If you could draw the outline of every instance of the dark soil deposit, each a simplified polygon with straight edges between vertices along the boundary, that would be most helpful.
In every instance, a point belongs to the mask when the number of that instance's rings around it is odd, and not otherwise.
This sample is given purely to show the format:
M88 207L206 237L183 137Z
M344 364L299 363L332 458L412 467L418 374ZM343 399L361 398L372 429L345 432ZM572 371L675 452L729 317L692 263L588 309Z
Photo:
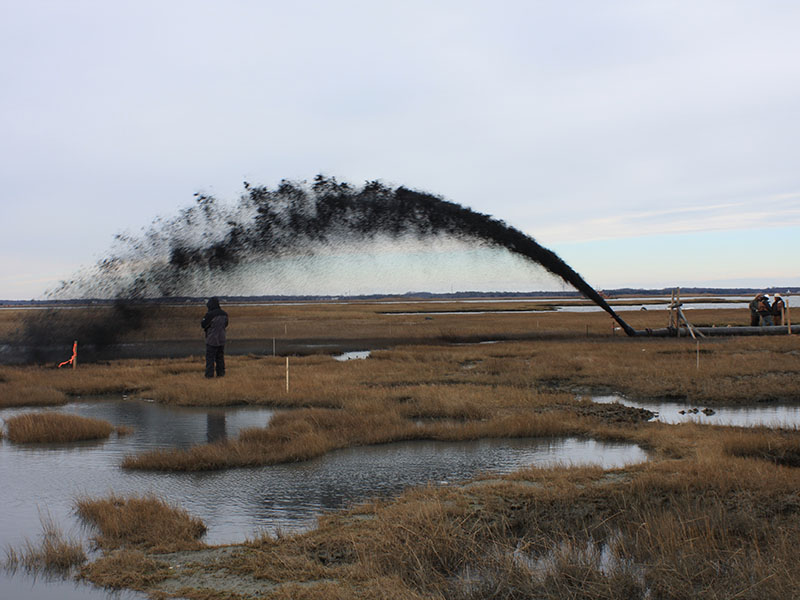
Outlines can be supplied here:
M392 189L374 180L359 188L318 175L311 186L285 181L275 190L248 184L237 205L221 205L212 196L198 196L196 204L171 220L157 219L141 237L117 236L117 249L95 267L77 275L52 292L52 298L101 298L117 300L111 309L94 313L89 321L56 313L31 313L16 344L28 347L27 360L45 361L49 348L79 339L88 347L103 348L115 343L129 331L141 328L146 321L157 317L157 307L140 305L143 299L220 294L212 282L223 275L271 259L317 253L378 238L430 241L445 237L489 247L503 249L545 269L601 307L631 336L634 331L572 267L524 233L498 220L433 195L400 187Z

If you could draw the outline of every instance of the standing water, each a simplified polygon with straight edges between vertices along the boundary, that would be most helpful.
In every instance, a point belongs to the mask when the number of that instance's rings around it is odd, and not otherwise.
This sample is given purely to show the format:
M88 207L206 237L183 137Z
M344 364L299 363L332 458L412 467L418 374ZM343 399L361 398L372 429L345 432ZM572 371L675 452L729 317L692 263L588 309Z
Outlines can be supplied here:
M627 406L649 410L657 415L652 420L673 424L688 422L697 422L702 424L752 427L759 426L789 428L800 428L800 405L778 404L767 404L740 406L716 406L712 407L676 401L644 401L632 400L620 395L600 395L592 398L593 402L608 403L616 402Z
M265 427L274 413L271 409L250 407L218 409L176 408L136 400L110 399L72 404L52 410L74 413L135 428L133 434L104 441L64 445L17 445L3 439L0 449L0 471L4 485L0 487L0 538L5 546L20 547L26 539L35 541L41 529L39 515L49 515L68 535L86 538L72 510L78 497L103 497L112 492L121 495L153 493L203 519L209 530L203 541L213 544L240 542L262 530L300 531L313 527L319 514L374 497L396 495L411 486L457 482L485 472L503 474L528 466L562 463L591 464L612 468L646 460L646 455L638 446L573 439L512 439L459 442L404 442L340 450L310 461L275 466L200 473L165 473L121 470L118 465L124 456L160 447L186 447L236 436L243 427ZM0 598L107 598L106 592L68 582L50 582L0 571ZM30 410L0 410L2 419Z

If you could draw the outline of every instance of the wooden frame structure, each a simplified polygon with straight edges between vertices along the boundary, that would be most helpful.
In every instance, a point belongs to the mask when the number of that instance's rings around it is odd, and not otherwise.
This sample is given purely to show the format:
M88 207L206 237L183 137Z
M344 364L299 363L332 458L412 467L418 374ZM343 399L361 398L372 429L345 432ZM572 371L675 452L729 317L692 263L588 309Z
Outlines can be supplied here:
M683 304L680 299L680 287L672 290L671 302L669 306L669 315L668 330L674 330L680 338L682 326L685 326L694 340L698 337L705 337L705 335L691 324L682 309Z

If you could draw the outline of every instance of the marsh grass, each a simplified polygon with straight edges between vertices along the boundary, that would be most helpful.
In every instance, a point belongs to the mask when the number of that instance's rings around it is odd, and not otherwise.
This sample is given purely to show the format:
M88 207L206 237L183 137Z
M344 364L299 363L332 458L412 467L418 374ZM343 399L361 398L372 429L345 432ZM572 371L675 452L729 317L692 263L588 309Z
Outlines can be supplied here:
M291 357L291 393L285 391L284 357L229 355L229 377L209 383L202 378L202 358L113 361L108 364L82 363L77 371L39 367L0 367L0 406L64 403L71 396L128 393L170 404L207 405L263 404L273 406L343 407L353 397L386 394L392 388L455 385L496 386L504 391L522 386L553 390L608 389L641 398L673 398L713 405L794 399L800 396L800 363L795 336L763 338L711 338L701 341L700 369L696 365L696 346L692 339L634 339L611 335L610 318L600 313L564 313L457 315L386 315L380 302L282 306L231 306L230 350L235 351L237 339L259 340L268 348L275 337L279 342L301 339L304 343L364 340L368 347L393 347L393 351L374 352L370 360L336 363L325 356ZM197 339L197 309L171 307L145 330L129 334L142 341ZM747 311L722 309L700 311L706 324L747 324ZM667 314L650 311L624 314L634 327L664 327ZM461 407L441 405L440 411L458 419L461 411L469 417L490 409L484 399ZM495 345L463 346L446 344L441 332L466 340L506 340ZM432 412L424 398L414 398L423 417ZM394 310L425 308L425 303L391 305ZM492 308L492 303L478 304L475 309ZM523 309L529 302L509 303Z
M168 564L144 553L142 550L118 549L102 556L96 560L84 566L81 570L81 576L103 587L115 589L125 589L144 590L170 577L170 568Z
M796 492L800 478L796 471L714 453L712 443L702 460L671 460L607 472L598 468L536 469L463 487L431 487L411 490L393 501L377 501L322 518L316 530L291 538L255 541L229 567L278 582L325 576L341 582L341 590L356 582L393 581L396 596L474 600L481 598L603 599L630 598L721 598L778 599L796 597L800 588L800 556L792 549L800 540L800 499ZM275 570L274 564L293 564L290 571Z
M122 426L114 426L114 430L118 437L122 437L133 434L135 430L133 427L121 425Z
M9 440L16 443L66 443L79 441L103 439L108 438L115 429L113 425L103 420L88 418L70 414L46 412L44 413L31 413L14 416L6 420Z
M158 399L184 404L200 398L207 404L243 402L301 409L276 416L267 428L241 432L239 439L183 450L160 450L124 459L123 467L160 470L205 470L306 460L342 447L416 439L462 440L486 437L552 437L570 435L638 443L678 459L692 452L696 431L690 427L667 430L654 425L642 436L638 426L648 415L619 405L596 405L580 397L588 390L614 390L642 398L681 397L693 402L745 402L756 398L773 401L800 393L800 366L793 339L719 340L709 345L706 363L698 373L694 345L681 340L552 341L547 343L511 342L482 346L410 346L373 353L371 359L341 363L322 356L291 358L292 390L285 392L284 366L279 358L238 357L232 364L238 375L210 384L184 372L152 382ZM157 390L172 385L163 395Z
M764 428L758 428L753 430L736 430L725 435L722 443L724 451L730 456L755 458L765 460L780 465L792 467L800 467L800 437L797 430L787 430Z
M266 356L229 356L227 378L205 381L198 359L117 361L106 365L90 364L70 373L35 367L3 368L3 386L31 386L36 381L60 393L73 394L112 389L138 390L137 395L168 404L213 406L246 404L297 409L292 416L277 416L266 429L244 432L235 440L181 450L159 450L123 460L126 468L178 470L206 470L306 460L342 447L416 439L458 440L491 437L574 435L638 443L677 459L693 453L692 430L650 427L644 435L637 424L646 416L617 405L601 407L577 398L595 390L620 392L635 398L673 398L706 405L780 401L800 398L800 363L795 337L704 340L700 369L696 365L696 344L690 339L631 339L609 335L475 345L409 345L373 352L368 360L337 362L323 355L290 358L290 391L285 389L285 358ZM377 314L375 305L293 307L234 307L256 332L266 333L268 324L255 324L272 313L279 321L299 329L306 320L323 328L329 321L348 322L359 331L373 335L389 316ZM585 315L535 314L552 331L576 326ZM483 324L516 335L523 327L518 315L491 315ZM726 311L706 311L711 320ZM630 319L653 319L651 315L635 315ZM176 308L177 324L186 316Z
M41 386L33 384L27 385L12 384L9 382L0 383L0 409L5 408L28 406L58 406L66 403L68 399L64 393L50 386L45 385Z
M274 464L306 460L323 454L334 449L358 445L372 444L413 438L415 430L415 425L390 412L382 414L376 411L366 414L357 414L329 409L303 409L275 415L267 428L252 428L241 431L238 440L197 446L184 450L159 450L125 458L122 463L123 468L191 471Z
M201 520L191 516L186 511L167 502L153 495L122 497L113 494L105 498L95 499L83 498L76 501L76 513L88 525L95 527L100 532L93 539L98 546L105 550L123 547L154 552L166 552L189 549L196 549L204 546L199 540L207 529Z
M85 562L87 557L80 541L68 539L50 515L40 515L42 530L40 539L36 542L26 540L20 548L6 547L5 567L11 571L21 568L29 572L51 574L66 575L74 568Z
M305 460L337 448L412 439L454 440L487 437L587 437L636 443L650 450L651 462L606 472L598 467L523 469L504 477L488 475L466 484L413 489L392 500L377 500L320 517L318 528L299 535L257 536L232 552L192 563L197 573L242 574L276 584L268 598L371 598L476 600L480 598L669 599L677 598L773 600L800 597L800 470L794 468L800 447L797 431L644 423L635 410L617 405L595 405L581 398L595 390L610 390L641 398L677 398L708 405L797 400L800 395L800 350L796 337L704 339L699 370L694 341L682 339L630 339L611 335L610 320L603 315L565 314L447 316L378 315L379 307L366 304L343 307L231 307L233 333L242 336L403 340L404 345L373 353L369 360L340 363L323 356L291 357L291 392L285 392L284 357L231 356L226 379L204 382L199 359L145 360L85 366L70 374L32 367L1 370L1 386L46 386L69 395L116 384L162 403L215 405L247 403L292 408L275 416L267 427L242 430L238 439L179 451L166 450L124 459L128 468L201 470ZM112 496L98 513L115 515L96 540L108 554L82 571L96 583L144 589L156 594L169 569L153 552L199 545L197 533L174 533L164 524L145 536L141 531L157 520L148 510L127 511L128 500ZM190 310L176 309L174 321L165 320L147 336L195 335L196 317ZM703 312L704 325L747 324L747 311L723 309ZM636 328L664 326L665 312L625 313L625 318ZM241 591L216 592L197 585L180 593L199 600L235 596ZM507 340L496 344L465 346L441 344L442 335L456 341L467 338Z
M175 471L198 471L250 466L259 466L308 460L336 449L411 440L472 440L484 438L591 436L593 432L593 421L566 411L548 411L539 413L524 411L499 413L491 418L476 420L440 420L418 423L403 417L400 412L385 406L374 406L357 411L326 409L301 409L275 415L266 428L251 428L240 431L239 439L196 446L186 449L161 449L123 458L122 467L130 469ZM630 439L632 430L605 426L596 432L602 439Z

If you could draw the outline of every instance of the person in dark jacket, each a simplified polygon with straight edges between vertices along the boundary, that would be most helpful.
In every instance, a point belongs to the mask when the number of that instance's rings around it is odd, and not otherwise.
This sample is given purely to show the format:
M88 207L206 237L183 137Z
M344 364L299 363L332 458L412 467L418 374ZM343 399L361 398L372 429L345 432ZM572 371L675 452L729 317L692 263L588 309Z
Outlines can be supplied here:
M758 293L754 298L749 304L749 308L751 317L750 326L760 326L759 304L763 296L763 293Z
M217 297L211 297L206 304L208 310L201 322L201 326L205 332L206 348L206 358L205 377L212 378L216 369L216 376L221 377L225 376L224 347L226 340L226 328L229 321L227 313L221 308Z
M763 295L760 301L759 300L758 310L761 320L761 326L773 326L772 313L772 308L770 303L770 299L768 295Z
M780 294L776 293L774 296L774 300L772 304L772 312L774 324L780 326L784 324L785 307L785 303Z

